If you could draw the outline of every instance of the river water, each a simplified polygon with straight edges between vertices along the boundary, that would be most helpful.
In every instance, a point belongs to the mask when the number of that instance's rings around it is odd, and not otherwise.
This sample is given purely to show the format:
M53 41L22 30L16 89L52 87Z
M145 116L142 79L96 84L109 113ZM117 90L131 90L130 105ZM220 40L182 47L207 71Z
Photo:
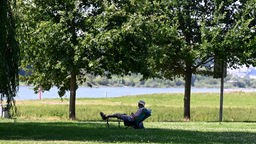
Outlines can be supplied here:
M116 97L127 96L145 94L168 93L184 93L184 88L144 88L124 87L101 87L95 88L83 87L79 87L77 91L77 98L97 98ZM16 100L28 100L39 99L39 94L35 94L33 88L34 87L26 86L20 86L17 95ZM42 92L41 97L42 99L49 98L59 98L58 93L58 91L56 87L54 87L48 91ZM216 93L220 92L220 88L193 88L193 86L191 92L194 93ZM225 91L256 91L255 89L248 90L242 89L225 89ZM67 92L64 96L64 98L69 98L69 92Z

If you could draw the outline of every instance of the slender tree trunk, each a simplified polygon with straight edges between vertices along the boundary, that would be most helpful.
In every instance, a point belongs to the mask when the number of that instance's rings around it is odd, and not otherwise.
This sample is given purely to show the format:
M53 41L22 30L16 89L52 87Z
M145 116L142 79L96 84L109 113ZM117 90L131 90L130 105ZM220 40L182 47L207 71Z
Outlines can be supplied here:
M184 119L185 121L189 121L190 119L190 102L191 90L191 86L192 72L191 70L187 70L185 76L185 86L184 101Z
M70 106L69 111L69 119L74 120L76 119L76 112L75 114L76 108L76 91L77 87L76 80L76 72L74 66L75 68L73 61L74 63L74 59L72 57L72 64L73 70L71 72L70 89L70 101L69 108ZM71 27L70 26L70 31L72 35L72 41L73 45L77 45L78 44L75 28L75 19L70 20L72 21L68 21L68 22ZM75 52L74 48L73 47L71 50L71 54L74 58Z
M75 108L76 96L76 75L74 71L71 72L70 87L70 97L69 112L69 119L74 120L76 119L76 115L75 110L76 112Z

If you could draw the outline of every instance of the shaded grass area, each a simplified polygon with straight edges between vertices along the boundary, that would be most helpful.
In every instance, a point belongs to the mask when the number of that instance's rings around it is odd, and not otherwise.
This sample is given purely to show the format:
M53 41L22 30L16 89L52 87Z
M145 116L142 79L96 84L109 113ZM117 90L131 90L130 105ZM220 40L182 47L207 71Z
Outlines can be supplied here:
M17 143L15 142L34 143L70 143L68 142L77 143L151 143L220 143L255 143L256 133L256 123L225 123L221 124L217 123L181 123L183 122L175 123L145 123L149 127L144 130L136 130L122 127L118 128L116 124L110 123L112 124L110 128L106 128L105 123L99 122L18 122L14 123L10 122L0 122L0 142L10 142Z
M162 122L183 121L183 94L176 93L178 94L172 93L174 94L160 94L144 95L132 96L113 98L94 98L77 99L76 108L76 115L78 120L84 120L95 121L100 120L99 112L102 111L108 114L118 112L130 114L131 112L135 112L137 109L137 101L142 99L146 101L146 107L152 109L152 116L145 121L152 122ZM48 99L44 100L17 101L17 106L18 110L17 117L19 119L27 119L34 120L38 119L61 120L67 120L68 118L69 100L67 99L59 100L61 99ZM255 105L256 101L256 93L232 92L234 93L225 93L224 98L223 121L242 121L246 122L250 121L255 122L256 120L256 109ZM215 93L193 93L191 96L191 121L219 121L219 94Z

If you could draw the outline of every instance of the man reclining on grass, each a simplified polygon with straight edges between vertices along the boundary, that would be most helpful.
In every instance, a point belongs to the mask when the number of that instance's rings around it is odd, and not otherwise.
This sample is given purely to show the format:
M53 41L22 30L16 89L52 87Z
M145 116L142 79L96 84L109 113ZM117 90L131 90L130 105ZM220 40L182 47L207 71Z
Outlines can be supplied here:
M133 113L130 114L132 115L129 115L118 113L107 115L106 115L102 112L100 112L100 114L103 120L108 120L108 118L113 118L111 117L121 119L124 121L124 125L127 126L132 126L134 128L139 129L144 128L143 123L144 120L150 116L151 116L151 110L146 109L145 106L145 101L141 100L138 103L138 108L139 108L135 114Z

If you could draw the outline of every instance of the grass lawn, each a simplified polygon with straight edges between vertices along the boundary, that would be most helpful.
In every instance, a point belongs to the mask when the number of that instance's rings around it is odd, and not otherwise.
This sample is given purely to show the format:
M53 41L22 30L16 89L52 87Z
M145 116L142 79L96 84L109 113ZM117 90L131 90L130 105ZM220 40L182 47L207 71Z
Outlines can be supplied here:
M214 122L145 122L146 130L137 130L130 128L126 129L121 123L121 128L117 127L117 123L112 122L110 128L106 127L105 123L99 121L89 122L77 121L73 122L67 121L50 122L20 121L15 122L7 121L2 121L0 124L0 143L72 143L180 143L178 144L187 143L220 143L225 143L229 144L240 143L256 143L256 123L232 122L226 122L222 123Z
M146 95L130 96L114 98L92 98L76 99L76 118L83 121L96 121L100 120L99 112L102 111L108 114L119 112L129 114L137 110L137 102L141 99L146 100L146 107L152 109L152 116L146 121L153 122L164 122L183 121L183 113L184 109L183 105L183 94L178 93L176 94L158 94ZM68 117L69 101L68 99L59 100L61 99L42 99L44 100L18 101L16 103L18 111L17 115L17 119L34 120L50 120L67 120ZM224 98L223 121L230 122L256 122L256 109L255 105L256 101L256 93L250 93L237 92L233 93L225 93ZM191 97L191 121L196 122L200 121L215 122L219 121L219 94L215 93L193 93Z
M169 143L180 144L187 143L220 144L225 143L229 144L242 143L256 143L256 109L255 105L256 101L256 93L247 93L239 92L235 93L226 93L224 97L224 104L223 123L218 123L219 113L219 95L214 93L200 93L192 94L191 99L191 122L183 122L183 94L160 94L131 96L115 98L85 99L77 99L76 104L76 111L77 121L68 121L68 110L69 106L68 99L61 100L59 99L53 99L18 101L16 103L18 110L15 121L13 120L0 119L0 143L52 143L131 143ZM145 100L147 107L152 109L152 116L146 120L144 124L146 128L145 130L137 130L130 128L126 129L123 125L120 129L116 122L111 122L110 128L107 128L105 123L101 119L99 115L100 110L106 113L124 112L128 114L137 110L137 101L141 99Z

